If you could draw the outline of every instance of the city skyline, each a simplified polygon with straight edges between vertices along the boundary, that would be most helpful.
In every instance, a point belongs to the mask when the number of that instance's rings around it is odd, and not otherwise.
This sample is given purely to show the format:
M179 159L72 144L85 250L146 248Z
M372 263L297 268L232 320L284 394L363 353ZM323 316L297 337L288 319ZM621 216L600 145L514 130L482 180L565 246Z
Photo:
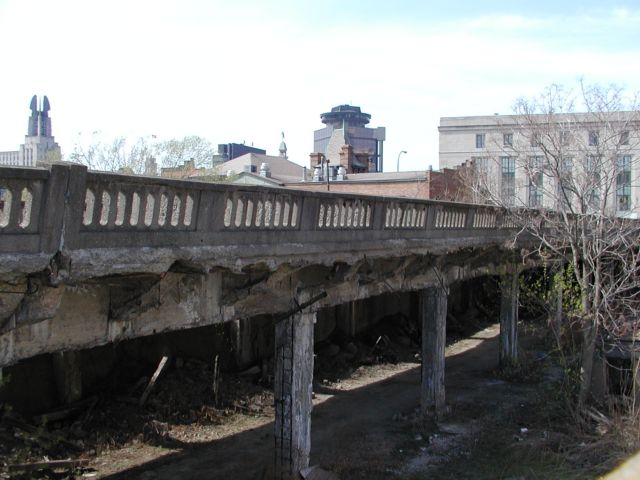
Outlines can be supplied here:
M357 105L372 116L370 125L387 127L385 171L395 169L395 157L404 149L400 170L420 170L438 166L438 123L441 116L508 114L519 96L533 97L553 82L576 88L581 77L588 83L619 84L629 93L640 91L640 6L637 1L624 1L603 7L600 2L538 2L533 6L519 2L457 2L437 6L429 2L329 2L303 6L294 1L263 2L127 2L91 3L72 0L56 2L0 0L0 42L12 46L1 55L7 68L0 97L0 150L13 150L23 142L27 127L29 100L34 93L50 97L54 134L64 153L69 155L80 131L85 139L97 130L104 138L152 136L162 139L199 135L214 143L244 142L277 154L281 131L285 132L290 160L306 165L313 147L313 131L321 127L320 114L339 104Z

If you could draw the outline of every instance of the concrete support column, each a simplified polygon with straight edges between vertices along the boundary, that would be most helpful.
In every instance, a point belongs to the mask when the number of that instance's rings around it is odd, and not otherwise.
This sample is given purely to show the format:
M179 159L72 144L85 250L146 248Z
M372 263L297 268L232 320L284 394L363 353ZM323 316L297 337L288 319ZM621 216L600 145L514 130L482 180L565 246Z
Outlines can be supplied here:
M444 379L447 303L447 290L443 287L431 287L420 291L420 313L422 328L422 371L421 394L421 411L424 416L433 413L439 415L444 411L445 403L445 392Z
M309 466L313 368L313 338L315 313L299 313L275 324L275 382L274 386L275 408L275 478L279 480L289 480L299 477L299 470Z
M500 283L501 295L500 324L500 343L499 358L500 366L517 363L518 359L517 336L518 310L518 297L519 289L517 272L510 272L503 276Z
M250 319L236 319L231 322L230 326L233 338L235 355L236 367L240 370L247 368L255 361L255 357L253 354L253 346L252 325Z
M52 355L53 368L59 399L63 404L68 404L82 399L82 379L79 352L73 351L67 351L65 352L57 352Z

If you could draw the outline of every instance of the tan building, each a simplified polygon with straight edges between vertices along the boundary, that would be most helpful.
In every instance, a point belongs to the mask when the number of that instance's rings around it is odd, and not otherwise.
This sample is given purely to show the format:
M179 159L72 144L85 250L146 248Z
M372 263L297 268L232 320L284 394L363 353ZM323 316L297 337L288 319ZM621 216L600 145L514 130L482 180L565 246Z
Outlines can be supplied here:
M494 192L506 205L554 208L559 208L559 182L561 177L570 178L576 194L571 201L576 202L579 194L591 188L595 197L598 187L594 179L605 181L608 175L610 188L602 191L609 191L611 210L622 216L637 216L640 207L640 112L592 113L536 115L501 115L458 117L441 117L439 129L439 168L448 168L469 161L475 166L477 174L485 179L484 188Z

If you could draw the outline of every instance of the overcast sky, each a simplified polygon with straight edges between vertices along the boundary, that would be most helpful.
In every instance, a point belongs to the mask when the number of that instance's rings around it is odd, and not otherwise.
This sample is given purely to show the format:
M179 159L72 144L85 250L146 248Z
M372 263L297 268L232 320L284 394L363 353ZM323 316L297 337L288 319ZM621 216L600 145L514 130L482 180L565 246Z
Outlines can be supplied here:
M99 131L103 138L154 136L162 139L199 134L214 143L244 142L277 154L281 131L285 132L290 159L306 165L313 146L313 130L323 127L318 116L339 104L357 105L372 116L370 126L386 126L385 171L394 170L399 150L407 150L401 161L402 171L438 166L438 117L511 113L515 98L533 96L554 82L574 87L582 76L588 83L619 84L629 92L640 91L640 1L544 0L531 1L329 0L309 2L302 0L182 0L176 1L0 0L0 150L16 150L26 134L30 96L46 94L50 99L53 132L64 153L70 153L81 132L84 139Z

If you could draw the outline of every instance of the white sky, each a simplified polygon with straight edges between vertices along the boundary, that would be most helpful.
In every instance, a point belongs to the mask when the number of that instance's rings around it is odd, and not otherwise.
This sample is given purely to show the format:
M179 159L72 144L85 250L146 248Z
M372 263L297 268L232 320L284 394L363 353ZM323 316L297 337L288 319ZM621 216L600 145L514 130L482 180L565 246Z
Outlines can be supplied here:
M385 171L394 170L399 150L407 150L401 161L401 170L424 169L438 164L438 125L440 116L508 114L517 97L536 95L552 82L574 87L581 76L589 83L618 84L630 92L640 91L640 2L552 1L453 0L449 2L422 0L327 0L312 2L297 0L244 1L92 0L0 0L0 150L17 150L25 135L32 94L49 96L54 133L65 154L71 152L80 132L84 139L99 131L103 138L156 135L160 140L199 134L214 143L244 142L277 154L281 131L285 131L290 159L306 165L313 146L313 131L323 126L318 115L339 104L350 103L373 115L370 126L386 126Z

